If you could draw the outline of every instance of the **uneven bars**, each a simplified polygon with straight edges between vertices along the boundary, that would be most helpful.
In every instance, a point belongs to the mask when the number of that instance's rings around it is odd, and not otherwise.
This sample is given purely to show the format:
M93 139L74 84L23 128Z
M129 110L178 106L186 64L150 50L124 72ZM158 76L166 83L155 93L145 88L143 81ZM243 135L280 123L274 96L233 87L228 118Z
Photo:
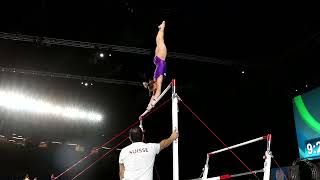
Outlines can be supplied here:
M165 95L167 91L171 88L172 82L170 82L170 83L167 87L160 95L156 100L154 105L157 104L158 101ZM144 113L139 116L140 117L142 117L147 114L150 110L147 109Z
M233 178L247 175L251 175L253 173L249 172L246 172L237 174L229 175L228 174L220 176L208 178L206 179L202 179L205 180L220 180ZM264 172L264 171L262 168L261 170L257 170L253 171L252 172L256 174L259 173ZM202 180L201 177L200 180Z
M244 172L246 173L242 173L231 175L230 176L231 178L236 177L244 176L245 175L250 175L253 173L249 172ZM264 172L264 171L262 168L261 170L257 170L253 171L252 172L256 174L259 173Z
M219 153L225 151L236 148L242 146L252 143L265 139L265 136L264 136L262 137L261 137L254 139L241 143L225 148L215 151L207 153L209 154L207 155L211 155Z
M174 78L172 81L172 132L174 131L178 131L178 96L176 92L176 81ZM179 180L179 162L178 143L178 139L177 139L173 141L172 146L172 151L173 159L172 157L173 169L173 176L172 180Z
M209 178L201 179L203 178L188 179L191 180L217 180L228 179L236 177L238 177L246 175L250 175L253 173L249 172L243 172L245 173L240 173L231 175L227 174L220 176L213 177ZM253 171L252 172L256 174L259 173L264 172L264 171L262 168L261 170L257 170Z

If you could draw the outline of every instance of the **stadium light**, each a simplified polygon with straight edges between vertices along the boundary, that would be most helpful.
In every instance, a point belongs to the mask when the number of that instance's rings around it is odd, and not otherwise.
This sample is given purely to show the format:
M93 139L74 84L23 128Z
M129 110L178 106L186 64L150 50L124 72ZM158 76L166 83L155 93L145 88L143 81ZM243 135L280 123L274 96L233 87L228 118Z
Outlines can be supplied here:
M103 118L101 114L95 112L82 110L75 107L61 106L55 105L51 103L43 101L44 100L37 100L30 97L25 96L22 94L11 92L1 91L0 89L0 107L6 108L6 109L22 111L41 114L45 114L57 116L60 116L72 119L77 120L77 119L86 120L90 122L100 122Z

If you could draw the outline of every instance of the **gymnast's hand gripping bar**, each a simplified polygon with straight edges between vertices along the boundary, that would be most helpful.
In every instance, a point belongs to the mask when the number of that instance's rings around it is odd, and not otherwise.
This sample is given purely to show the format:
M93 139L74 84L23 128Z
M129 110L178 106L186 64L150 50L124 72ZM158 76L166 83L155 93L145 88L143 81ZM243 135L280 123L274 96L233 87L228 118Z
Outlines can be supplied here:
M156 100L155 103L156 105L157 103L168 91L171 87L172 86L172 82L170 82L170 83L166 88L165 90L164 88L164 90ZM151 109L146 109L148 110L144 110L146 111L139 116L140 122L139 128L140 127L143 131L142 120L143 116L144 116L149 112L150 112Z

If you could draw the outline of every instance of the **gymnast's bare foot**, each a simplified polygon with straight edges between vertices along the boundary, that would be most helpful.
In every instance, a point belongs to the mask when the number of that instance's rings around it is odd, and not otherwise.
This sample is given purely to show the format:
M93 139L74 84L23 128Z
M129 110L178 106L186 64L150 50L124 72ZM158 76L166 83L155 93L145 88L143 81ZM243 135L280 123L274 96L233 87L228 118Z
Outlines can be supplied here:
M162 21L161 25L158 26L159 30L163 30L165 27L165 21Z

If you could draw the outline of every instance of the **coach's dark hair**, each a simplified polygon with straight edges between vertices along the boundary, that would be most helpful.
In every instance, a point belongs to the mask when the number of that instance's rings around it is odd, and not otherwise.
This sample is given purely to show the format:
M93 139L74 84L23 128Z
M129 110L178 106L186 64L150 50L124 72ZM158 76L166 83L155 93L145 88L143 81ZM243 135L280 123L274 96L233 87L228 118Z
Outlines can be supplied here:
M131 128L129 132L129 135L132 142L142 142L143 140L143 133L140 127L138 126Z

